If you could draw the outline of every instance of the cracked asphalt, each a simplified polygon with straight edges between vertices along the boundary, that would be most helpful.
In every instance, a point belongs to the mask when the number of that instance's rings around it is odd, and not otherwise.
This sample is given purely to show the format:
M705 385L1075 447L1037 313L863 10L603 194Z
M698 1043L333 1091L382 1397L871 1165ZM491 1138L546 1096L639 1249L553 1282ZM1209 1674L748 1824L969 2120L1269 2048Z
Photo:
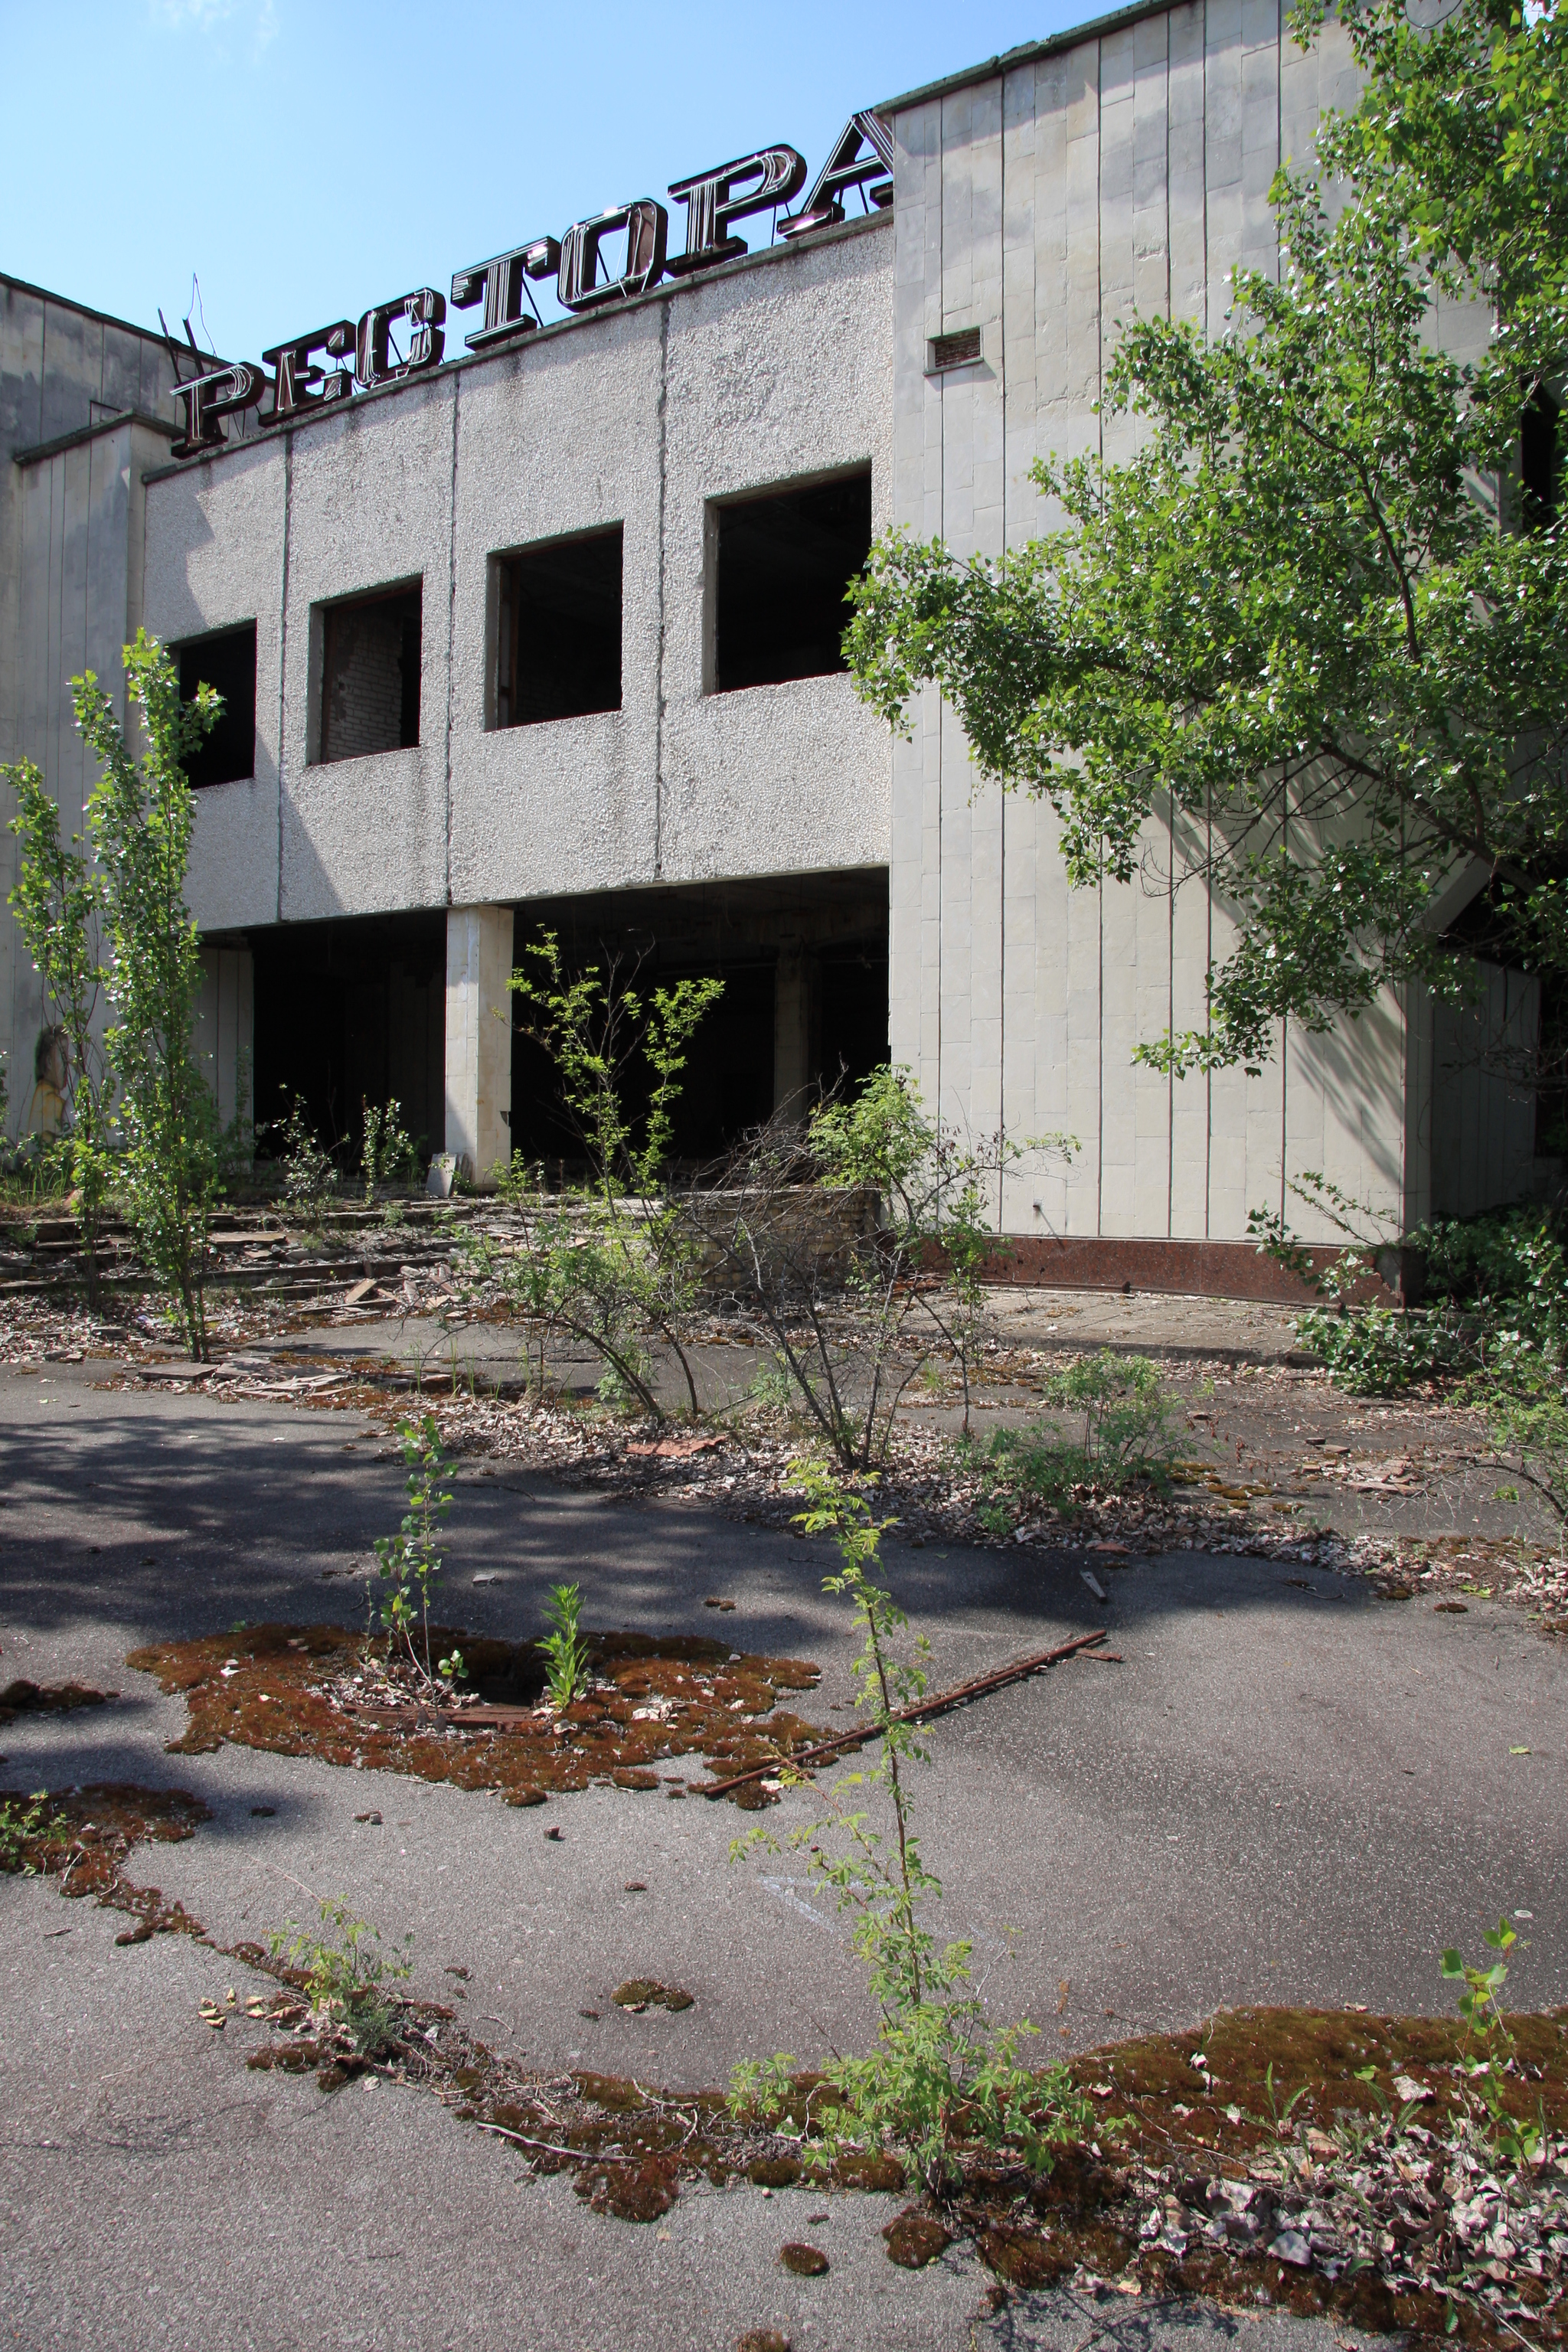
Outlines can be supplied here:
M888 1544L886 1577L933 1646L940 1685L1105 1622L1121 1667L1072 1663L940 1721L918 1791L928 1860L946 1885L941 1928L973 1939L977 1983L998 2021L1031 2015L1056 2048L1081 2048L1253 2000L1444 2010L1437 1954L1510 1908L1534 1915L1510 1989L1521 2007L1568 2001L1568 1826L1559 1797L1568 1730L1568 1657L1504 1607L1476 1599L1463 1616L1252 1557L1182 1555L1099 1570L1110 1598L1098 1604L1069 1558ZM470 2031L546 2073L577 2065L685 2086L720 2083L737 2059L784 2048L804 2063L869 2041L873 2022L843 1927L792 1854L729 1858L741 1822L729 1807L603 1789L521 1812L449 1788L237 1748L170 1757L184 1707L122 1663L137 1643L267 1620L359 1622L371 1539L401 1516L401 1474L380 1433L353 1415L100 1388L92 1363L0 1368L0 1678L76 1679L121 1693L111 1706L0 1727L5 1791L113 1779L192 1789L214 1813L188 1843L135 1849L129 1874L179 1896L221 1942L258 1937L330 1895L414 1949L416 1990L461 2002ZM1228 2339L1327 2352L1344 2329L1055 2294L986 2314L986 2277L962 2250L921 2274L889 2264L879 2234L893 2202L807 2192L688 2190L657 2228L603 2220L416 2091L358 2084L336 2096L242 2065L257 2027L203 2028L195 2004L236 1979L235 1964L175 1936L117 1949L118 1916L61 1899L50 1885L0 1877L0 2342L22 2346L726 2347L763 2325L812 2347L1206 2347ZM827 1549L686 1501L629 1507L474 1461L458 1474L443 1616L477 1633L530 1634L551 1581L581 1581L586 1623L728 1633L735 1646L815 1658L825 1681L802 1711L828 1722L849 1696L849 1629L821 1589ZM686 1985L691 2010L625 2016L607 1994L633 1973ZM776 2251L806 2235L831 2255L826 2280L791 2278ZM809 1816L798 1795L766 1817L780 1832Z

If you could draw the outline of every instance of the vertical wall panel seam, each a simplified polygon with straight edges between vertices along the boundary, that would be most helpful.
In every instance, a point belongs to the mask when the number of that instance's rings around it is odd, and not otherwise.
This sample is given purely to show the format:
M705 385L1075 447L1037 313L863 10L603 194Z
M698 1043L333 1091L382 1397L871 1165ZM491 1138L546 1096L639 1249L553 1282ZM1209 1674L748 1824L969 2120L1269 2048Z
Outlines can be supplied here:
M283 514L279 632L277 769L277 872L276 877L277 920L283 921L284 809L285 805L287 696L287 655L292 454L293 433L284 433L283 481Z
M1007 78L1001 79L999 103L999 195L998 246L1000 347L999 389L1001 454L1001 546L1004 567L1007 551L1008 436L1007 433L1006 247L1007 243L1006 171ZM998 961L998 1139L1005 1142L1006 1129L1005 1072L1006 1068L1006 909L1005 889L1007 795L1005 782L999 782ZM999 1157L997 1190L997 1231L1001 1233L1005 1220L1005 1162Z
M1204 785L1204 1041L1213 1033L1213 793L1210 785ZM1204 157L1204 349L1211 342L1211 324L1208 320L1208 0L1205 0L1201 15L1201 52L1204 56L1204 85L1201 89L1201 133L1198 151ZM1213 1220L1213 1070L1204 1055L1204 1240L1209 1240Z
M657 589L658 626L657 631L656 670L653 879L662 878L663 748L665 710L665 672L667 611L666 542L668 351L670 304L663 301L659 306L658 378L656 410L658 435ZM701 588L705 600L714 585L704 577Z
M1164 149L1163 191L1166 217L1165 247L1165 317L1170 323L1173 309L1172 257L1173 236L1170 194L1171 152L1170 123L1172 89L1171 16L1165 16ZM1174 1033L1174 919L1175 865L1174 807L1172 800L1167 811L1167 1036ZM1174 1071L1167 1069L1167 1195L1166 1238L1173 1237L1174 1118Z
M935 1101L938 1117L942 1110L944 1035L945 849L944 697L939 688L936 719L937 808L936 938L937 1009ZM946 165L945 104L939 100L936 111L938 173L937 201L938 238L937 285L939 289L938 332L945 328L945 233ZM940 373L936 379L939 445L939 535L945 544L947 530L945 383Z
M453 821L452 756L455 630L457 591L457 528L458 448L462 371L453 370L453 384L449 512L447 641L446 656L445 740L444 745L445 849L444 896L446 906L452 905L452 835Z
M1105 43L1099 39L1096 43L1096 448L1100 456L1100 470L1105 470ZM1105 875L1101 875L1095 887L1100 962L1096 982L1096 1235L1105 1232Z

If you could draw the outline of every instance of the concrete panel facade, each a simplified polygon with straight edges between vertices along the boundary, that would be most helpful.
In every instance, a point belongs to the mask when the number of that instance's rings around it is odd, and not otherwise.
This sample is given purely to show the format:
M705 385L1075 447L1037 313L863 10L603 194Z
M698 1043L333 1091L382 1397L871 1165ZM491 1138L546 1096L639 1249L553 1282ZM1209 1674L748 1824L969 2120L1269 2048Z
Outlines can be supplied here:
M204 929L445 906L507 903L617 887L882 866L889 856L890 757L886 735L840 676L712 695L704 679L710 500L870 463L876 526L891 518L890 226L880 216L796 251L785 247L411 383L295 430L154 478L148 487L148 624L168 640L255 617L258 630L257 775L202 794L190 902ZM624 532L622 703L619 710L511 729L493 727L494 557L616 522ZM316 759L322 611L331 601L418 580L424 587L419 746L323 764Z
M68 677L89 667L97 671L124 714L121 649L141 614L143 473L166 457L171 424L162 436L152 421L171 419L172 365L160 338L0 275L0 765L32 757L61 804L63 833L78 832L89 783L70 712ZM25 1121L31 1087L31 1055L43 1011L37 980L3 902L16 880L16 843L7 829L16 809L10 788L0 783L0 1046L11 1084L10 1131Z
M1188 0L1024 57L1013 67L896 102L894 513L899 521L964 555L1022 546L1055 520L1028 477L1037 457L1133 453L1136 424L1095 413L1121 323L1134 314L1178 316L1223 332L1235 267L1278 268L1268 189L1281 155L1306 160L1321 110L1354 89L1349 49L1333 26L1307 58L1293 47L1278 0ZM1410 1034L1404 1006L1390 999L1330 1040L1287 1037L1260 1078L1236 1072L1171 1081L1133 1064L1134 1047L1172 1027L1202 1026L1205 970L1226 955L1232 925L1202 877L1173 887L1172 872L1207 855L1203 834L1150 825L1141 876L1131 887L1068 890L1050 811L981 781L953 715L931 693L894 756L890 992L893 1058L915 1068L928 1100L977 1134L1075 1134L1074 1157L1036 1160L1008 1180L997 1215L1008 1234L1243 1241L1250 1208L1281 1206L1288 1176L1316 1170L1398 1217L1422 1180L1406 1163ZM928 338L978 326L981 362L942 376L924 373ZM1313 1242L1334 1238L1291 1199L1291 1221Z

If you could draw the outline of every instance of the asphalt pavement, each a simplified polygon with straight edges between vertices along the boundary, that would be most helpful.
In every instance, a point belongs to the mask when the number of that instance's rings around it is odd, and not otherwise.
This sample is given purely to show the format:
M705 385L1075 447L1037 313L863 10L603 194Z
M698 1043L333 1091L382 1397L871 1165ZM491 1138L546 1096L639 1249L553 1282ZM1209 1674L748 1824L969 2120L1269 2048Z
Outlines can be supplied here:
M999 2021L1030 2014L1062 2050L1192 2021L1222 2002L1365 2003L1373 2010L1447 2009L1437 1955L1511 1908L1533 1915L1509 1989L1521 2007L1568 2001L1568 1826L1558 1797L1568 1723L1566 1662L1512 1611L1476 1599L1463 1616L1375 1598L1368 1585L1252 1558L1185 1555L1096 1569L1110 1599L1095 1601L1074 1558L891 1543L883 1565L947 1684L1104 1622L1122 1665L1067 1664L940 1721L917 1791L928 1861L945 1883L940 1930L972 1938L977 1985ZM804 2063L868 2042L873 2021L843 1925L795 1854L729 1854L751 1818L695 1799L600 1789L521 1811L447 1787L238 1748L170 1757L184 1707L122 1663L137 1643L268 1620L361 1622L371 1539L398 1523L403 1482L380 1433L351 1415L97 1388L91 1364L0 1369L0 1675L119 1690L114 1705L0 1728L0 1790L120 1780L194 1790L214 1814L188 1843L137 1849L129 1873L181 1898L220 1941L258 1937L331 1895L413 1948L417 1990L450 1999L460 1966L468 2029L544 2072L579 2065L687 2087L721 2083L736 2060L784 2049ZM921 2274L888 2263L879 2234L894 2204L812 2191L688 2190L657 2227L605 2221L419 2093L361 2084L335 2095L242 2065L252 2027L203 2028L195 2004L235 1979L234 1965L177 1936L116 1948L118 1916L0 1877L0 2344L725 2347L763 2325L812 2346L1206 2346L1228 2336L1322 2352L1345 2331L1053 2294L986 2316L984 2275L963 2251ZM849 1698L850 1627L820 1585L833 1560L824 1545L727 1520L703 1503L623 1505L473 1462L458 1473L443 1617L481 1633L531 1634L549 1583L579 1580L587 1624L727 1634L734 1648L815 1658L825 1680L801 1710L828 1723ZM623 2014L607 1996L629 1974L681 1983L695 1998L684 2013ZM825 2280L782 2272L778 2245L805 2235L831 2255ZM781 1834L810 1816L796 1795L764 1818Z

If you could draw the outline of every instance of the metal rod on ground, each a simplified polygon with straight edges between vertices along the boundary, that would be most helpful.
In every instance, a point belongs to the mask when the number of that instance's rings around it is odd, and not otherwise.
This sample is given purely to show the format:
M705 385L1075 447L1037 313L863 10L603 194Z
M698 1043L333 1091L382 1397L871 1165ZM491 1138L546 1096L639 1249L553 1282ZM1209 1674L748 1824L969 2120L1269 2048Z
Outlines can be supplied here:
M889 1720L910 1723L926 1719L1008 1683L1044 1669L1077 1653L1092 1648L1107 1638L1103 1627L1044 1654L1039 1654L970 1681L918 1706L895 1712ZM773 1774L783 1766L799 1766L825 1759L847 1746L863 1742L876 1736L876 1725L858 1727L796 1756L774 1759L722 1782L701 1788L700 1794L711 1800L756 1780Z

